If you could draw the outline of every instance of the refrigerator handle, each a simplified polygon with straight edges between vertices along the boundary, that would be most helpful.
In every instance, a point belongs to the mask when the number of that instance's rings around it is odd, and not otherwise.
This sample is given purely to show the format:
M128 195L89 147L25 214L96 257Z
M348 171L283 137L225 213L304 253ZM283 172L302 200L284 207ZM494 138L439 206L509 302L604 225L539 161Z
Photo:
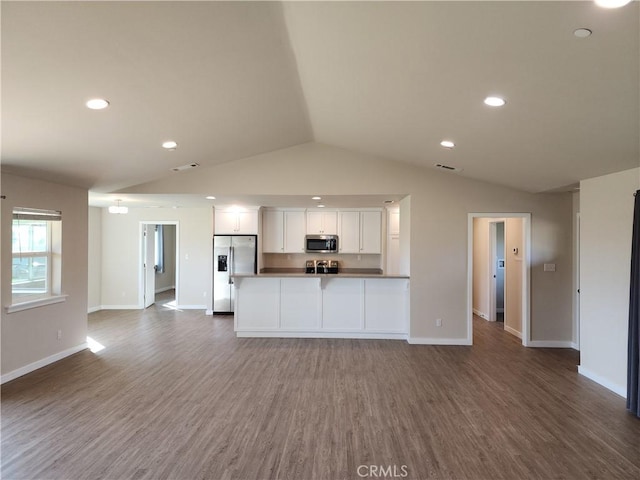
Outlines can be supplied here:
M234 273L234 247L230 245L229 250L229 277L228 282L230 285L233 284L233 280L232 276Z

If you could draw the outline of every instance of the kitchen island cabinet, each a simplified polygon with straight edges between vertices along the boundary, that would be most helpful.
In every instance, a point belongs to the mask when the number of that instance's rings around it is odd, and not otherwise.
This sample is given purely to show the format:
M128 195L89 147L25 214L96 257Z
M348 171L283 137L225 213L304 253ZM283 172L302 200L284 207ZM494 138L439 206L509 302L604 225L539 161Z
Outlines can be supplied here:
M236 302L234 325L237 337L286 337L407 339L408 332L409 276L359 275L259 274L234 276Z

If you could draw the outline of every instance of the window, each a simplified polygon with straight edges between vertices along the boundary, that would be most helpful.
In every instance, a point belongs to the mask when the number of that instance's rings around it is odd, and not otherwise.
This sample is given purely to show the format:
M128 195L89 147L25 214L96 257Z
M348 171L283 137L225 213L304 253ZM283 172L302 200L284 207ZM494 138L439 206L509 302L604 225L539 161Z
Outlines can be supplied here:
M57 211L29 209L25 208L14 208L13 212L12 233L12 303L16 304L49 297L60 294L61 272L61 212Z
M155 225L155 234L154 238L155 242L155 269L156 273L165 273L164 260L164 230L163 225Z

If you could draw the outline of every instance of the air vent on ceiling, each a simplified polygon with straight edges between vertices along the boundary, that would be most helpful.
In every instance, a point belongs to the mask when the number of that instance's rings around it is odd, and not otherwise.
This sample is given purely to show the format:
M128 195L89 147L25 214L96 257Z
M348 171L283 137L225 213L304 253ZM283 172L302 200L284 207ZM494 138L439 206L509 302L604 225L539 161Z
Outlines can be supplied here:
M434 164L434 167L447 171L452 172L458 173L462 171L462 169L457 167L453 167L448 165L440 164Z
M177 172L194 168L198 167L200 165L197 163L192 163L185 165L171 168L171 169L173 172Z

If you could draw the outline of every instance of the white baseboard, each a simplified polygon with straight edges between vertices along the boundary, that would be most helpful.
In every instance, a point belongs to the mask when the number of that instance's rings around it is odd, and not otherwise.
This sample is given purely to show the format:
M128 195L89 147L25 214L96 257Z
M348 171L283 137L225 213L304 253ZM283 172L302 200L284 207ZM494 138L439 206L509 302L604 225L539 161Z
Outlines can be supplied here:
M418 337L410 337L406 340L409 344L422 345L437 345L468 346L472 345L472 340L465 338L440 338Z
M95 307L90 307L87 312L88 314L93 313L99 311L103 309L103 306L93 306Z
M211 309L207 309L205 313L205 315L210 316L214 315L213 314L213 310Z
M21 376L25 375L38 369L46 366L88 348L87 342L71 348L70 348L47 357L10 372L1 376L0 380L0 384L3 384Z
M538 348L573 348L573 342L569 341L563 341L541 340L530 340L528 346Z
M482 312L474 308L472 313L486 320L489 320L489 316Z
M333 338L356 339L378 339L401 340L407 340L407 335L403 333L383 333L351 332L325 332L311 331L307 332L301 331L294 332L280 331L236 331L236 337L243 337L276 338Z
M521 339L522 339L522 333L506 325L504 325L504 330L513 335Z
M175 289L175 286L167 286L169 287L165 287L155 290L155 292L156 294Z
M206 310L208 306L204 305L176 305L175 307L176 309L189 310Z
M607 379L586 369L580 365L578 367L578 373L597 383L622 397L626 398L627 395L626 386L622 386L615 384Z

